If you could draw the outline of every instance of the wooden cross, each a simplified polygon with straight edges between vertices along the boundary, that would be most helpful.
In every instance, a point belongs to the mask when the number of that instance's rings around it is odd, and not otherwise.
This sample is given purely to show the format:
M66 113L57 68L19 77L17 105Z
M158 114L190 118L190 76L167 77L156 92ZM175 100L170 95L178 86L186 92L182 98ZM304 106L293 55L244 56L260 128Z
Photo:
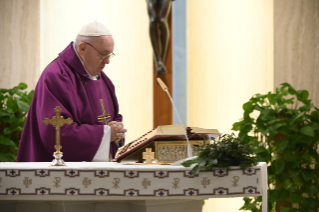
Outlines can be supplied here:
M152 163L152 159L154 159L154 154L156 153L152 152L152 148L146 148L146 152L143 152L143 159L145 159L147 164L151 164Z
M109 120L110 120L111 117L110 114L106 113L105 107L104 104L103 99L100 99L101 106L102 110L102 114L98 116L99 123L100 122L104 122L105 125L107 125Z
M56 113L56 116L53 116L52 119L45 118L43 121L46 125L51 124L56 128L56 143L55 147L56 151L55 153L61 153L60 150L62 147L60 143L60 129L65 123L69 125L74 121L71 118L63 119L63 116L60 115L60 112L63 110L58 106L54 109Z

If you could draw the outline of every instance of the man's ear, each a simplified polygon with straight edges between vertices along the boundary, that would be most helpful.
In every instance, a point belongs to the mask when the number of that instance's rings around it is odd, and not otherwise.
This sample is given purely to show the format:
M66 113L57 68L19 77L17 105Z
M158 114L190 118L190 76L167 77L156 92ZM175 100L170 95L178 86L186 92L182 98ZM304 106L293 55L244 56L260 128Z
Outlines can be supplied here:
M81 42L79 45L79 52L84 52L86 49L86 43L85 42Z

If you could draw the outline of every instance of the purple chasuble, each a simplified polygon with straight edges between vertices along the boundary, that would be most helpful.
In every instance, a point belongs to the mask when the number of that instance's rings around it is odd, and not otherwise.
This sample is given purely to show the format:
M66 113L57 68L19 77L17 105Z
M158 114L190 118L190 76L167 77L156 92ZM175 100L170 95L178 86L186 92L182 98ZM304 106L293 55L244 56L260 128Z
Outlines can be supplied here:
M56 140L55 135L55 128L51 124L46 125L42 122L46 118L52 119L55 114L54 108L59 105L62 110L61 115L65 118L70 117L74 122L70 125L64 124L61 128L61 143L63 155L63 159L67 162L86 161L92 161L101 143L104 132L104 123L99 121L97 116L102 114L100 99L103 99L106 112L111 116L109 121L122 121L122 116L118 113L119 109L114 86L110 79L102 71L99 76L99 80L91 80L80 61L73 48L72 42L64 51L60 53L58 58L48 65L43 72L37 84L20 142L17 158L17 162L49 162L53 160L53 154L56 150L54 148ZM110 153L113 158L117 150L115 143L111 142L110 147Z

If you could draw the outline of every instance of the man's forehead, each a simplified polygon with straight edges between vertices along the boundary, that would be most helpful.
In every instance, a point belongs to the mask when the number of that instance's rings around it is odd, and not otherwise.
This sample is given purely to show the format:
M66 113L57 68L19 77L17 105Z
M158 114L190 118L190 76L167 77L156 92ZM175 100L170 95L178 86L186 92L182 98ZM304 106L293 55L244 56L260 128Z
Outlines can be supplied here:
M98 38L94 40L94 45L98 47L101 51L101 52L108 53L112 52L114 47L114 41L113 36L102 36L98 37Z

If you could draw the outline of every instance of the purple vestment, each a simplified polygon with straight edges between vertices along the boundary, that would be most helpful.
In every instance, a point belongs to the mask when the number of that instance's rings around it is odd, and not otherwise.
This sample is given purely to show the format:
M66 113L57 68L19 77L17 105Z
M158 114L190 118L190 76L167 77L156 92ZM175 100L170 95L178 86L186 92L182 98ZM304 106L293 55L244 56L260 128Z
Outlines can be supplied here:
M63 155L63 159L67 162L84 161L92 161L99 147L102 140L104 129L103 123L98 121L97 116L102 114L100 99L103 99L106 111L111 116L110 121L122 121L122 117L119 113L118 103L116 98L114 86L109 78L102 71L99 76L99 80L91 80L75 52L71 43L64 51L60 53L58 58L48 65L43 72L37 84L20 142L17 158L17 162L49 162L53 160L54 147L55 143L55 128L51 124L46 125L42 122L46 118L52 119L55 114L54 108L59 105L62 110L61 115L65 118L70 117L74 122L70 125L64 124L61 128L61 142ZM111 142L110 149L111 156L114 157L117 150L115 143Z

